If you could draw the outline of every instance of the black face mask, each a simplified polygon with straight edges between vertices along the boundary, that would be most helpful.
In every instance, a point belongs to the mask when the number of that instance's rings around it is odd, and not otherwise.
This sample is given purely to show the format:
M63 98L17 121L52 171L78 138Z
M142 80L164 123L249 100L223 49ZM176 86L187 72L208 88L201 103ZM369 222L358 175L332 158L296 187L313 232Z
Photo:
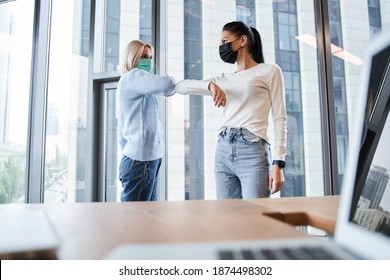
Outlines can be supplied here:
M237 38L237 39L231 42L223 44L219 46L219 51L220 57L223 61L227 63L233 64L237 61L236 60L238 54L238 51L239 49L235 51L232 50L232 43L238 40L240 38Z

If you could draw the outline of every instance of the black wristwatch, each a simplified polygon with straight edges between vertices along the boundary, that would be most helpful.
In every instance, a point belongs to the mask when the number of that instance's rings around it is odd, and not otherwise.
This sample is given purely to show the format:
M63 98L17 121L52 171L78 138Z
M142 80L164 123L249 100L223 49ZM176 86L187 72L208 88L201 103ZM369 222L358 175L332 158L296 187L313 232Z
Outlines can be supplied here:
M282 168L284 168L286 163L284 162L286 161L278 160L273 160L273 165L277 165Z

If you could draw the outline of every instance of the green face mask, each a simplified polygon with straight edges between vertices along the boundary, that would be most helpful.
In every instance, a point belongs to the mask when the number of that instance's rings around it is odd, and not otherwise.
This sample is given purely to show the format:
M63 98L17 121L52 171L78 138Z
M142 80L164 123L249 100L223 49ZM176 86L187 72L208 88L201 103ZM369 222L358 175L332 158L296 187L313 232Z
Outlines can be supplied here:
M138 64L137 68L148 72L151 73L153 67L153 63L152 59L144 58L140 58Z

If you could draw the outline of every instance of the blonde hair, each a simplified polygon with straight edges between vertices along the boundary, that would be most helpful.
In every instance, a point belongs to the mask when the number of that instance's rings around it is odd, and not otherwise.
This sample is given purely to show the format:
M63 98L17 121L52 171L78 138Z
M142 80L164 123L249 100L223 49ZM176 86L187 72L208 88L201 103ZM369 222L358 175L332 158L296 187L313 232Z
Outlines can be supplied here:
M151 50L153 54L154 52L153 47L150 45L142 41L138 40L133 40L128 43L125 48L123 54L123 58L122 62L121 69L122 74L128 72L133 69L142 55L143 51L145 47L149 47Z

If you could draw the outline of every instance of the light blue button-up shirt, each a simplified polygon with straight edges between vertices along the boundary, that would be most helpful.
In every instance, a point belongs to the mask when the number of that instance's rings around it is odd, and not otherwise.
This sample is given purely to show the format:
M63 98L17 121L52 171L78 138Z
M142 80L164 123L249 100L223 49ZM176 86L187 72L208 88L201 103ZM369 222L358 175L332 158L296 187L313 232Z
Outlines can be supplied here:
M117 91L117 109L119 121L118 127L119 137L119 143L121 147L123 155L124 155L134 160L145 161L155 160L163 157L165 150L163 128L158 116L158 105L157 96L166 96L173 93L175 85L175 78L168 76L155 75L136 68L123 74L119 81Z

